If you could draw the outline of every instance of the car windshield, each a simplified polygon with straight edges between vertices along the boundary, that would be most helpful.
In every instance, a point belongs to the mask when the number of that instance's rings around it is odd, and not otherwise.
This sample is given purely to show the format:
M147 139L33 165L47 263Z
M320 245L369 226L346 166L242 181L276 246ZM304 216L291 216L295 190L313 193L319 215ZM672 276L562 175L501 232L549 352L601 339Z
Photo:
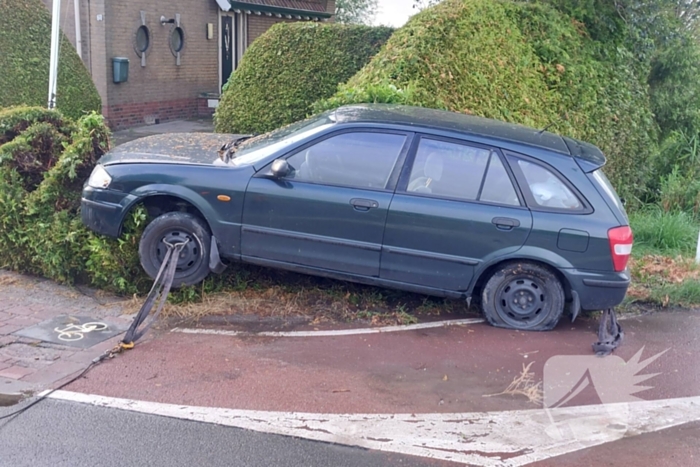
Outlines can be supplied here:
M283 127L272 131L246 140L241 143L236 150L234 159L232 159L230 163L235 166L252 165L286 146L290 145L322 130L335 123L328 112Z

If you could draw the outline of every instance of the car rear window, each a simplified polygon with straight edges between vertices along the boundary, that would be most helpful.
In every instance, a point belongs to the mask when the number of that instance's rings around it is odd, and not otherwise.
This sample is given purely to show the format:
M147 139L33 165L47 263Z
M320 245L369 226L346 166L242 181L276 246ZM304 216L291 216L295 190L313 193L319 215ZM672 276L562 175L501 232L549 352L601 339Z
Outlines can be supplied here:
M624 207L622 202L609 180L602 170L603 169L598 169L591 174L603 189L608 196L615 204L621 211L624 211Z

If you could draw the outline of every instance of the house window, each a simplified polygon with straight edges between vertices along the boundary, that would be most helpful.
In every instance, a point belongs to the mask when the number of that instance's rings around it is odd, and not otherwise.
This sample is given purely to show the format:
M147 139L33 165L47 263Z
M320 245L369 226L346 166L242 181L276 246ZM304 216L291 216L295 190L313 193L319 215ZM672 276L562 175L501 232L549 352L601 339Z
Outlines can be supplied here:
M180 27L176 27L172 29L170 37L170 45L171 49L174 54L181 52L184 46L184 30Z
M140 54L146 52L150 45L150 37L148 28L144 25L141 25L137 30L135 40L136 51Z

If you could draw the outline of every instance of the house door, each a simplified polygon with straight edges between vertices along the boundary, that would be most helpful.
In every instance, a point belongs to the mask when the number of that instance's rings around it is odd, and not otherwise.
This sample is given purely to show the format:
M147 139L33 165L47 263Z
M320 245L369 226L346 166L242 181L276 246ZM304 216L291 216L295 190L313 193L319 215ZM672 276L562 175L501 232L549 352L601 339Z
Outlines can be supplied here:
M234 68L234 40L233 21L231 16L221 16L221 83L223 88Z
M222 87L226 84L231 74L237 67L244 52L247 47L247 18L245 14L239 13L221 16L221 44L220 49L221 73L220 82Z

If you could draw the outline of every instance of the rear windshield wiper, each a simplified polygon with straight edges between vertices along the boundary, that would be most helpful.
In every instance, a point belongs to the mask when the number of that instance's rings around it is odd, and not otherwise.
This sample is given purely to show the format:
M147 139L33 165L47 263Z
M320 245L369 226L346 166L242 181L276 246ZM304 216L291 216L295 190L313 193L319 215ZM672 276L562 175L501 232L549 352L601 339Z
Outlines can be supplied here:
M240 144L256 135L245 135L240 137L236 138L229 142L223 145L219 150L219 155L222 160L227 163L233 158L232 155L236 151Z

